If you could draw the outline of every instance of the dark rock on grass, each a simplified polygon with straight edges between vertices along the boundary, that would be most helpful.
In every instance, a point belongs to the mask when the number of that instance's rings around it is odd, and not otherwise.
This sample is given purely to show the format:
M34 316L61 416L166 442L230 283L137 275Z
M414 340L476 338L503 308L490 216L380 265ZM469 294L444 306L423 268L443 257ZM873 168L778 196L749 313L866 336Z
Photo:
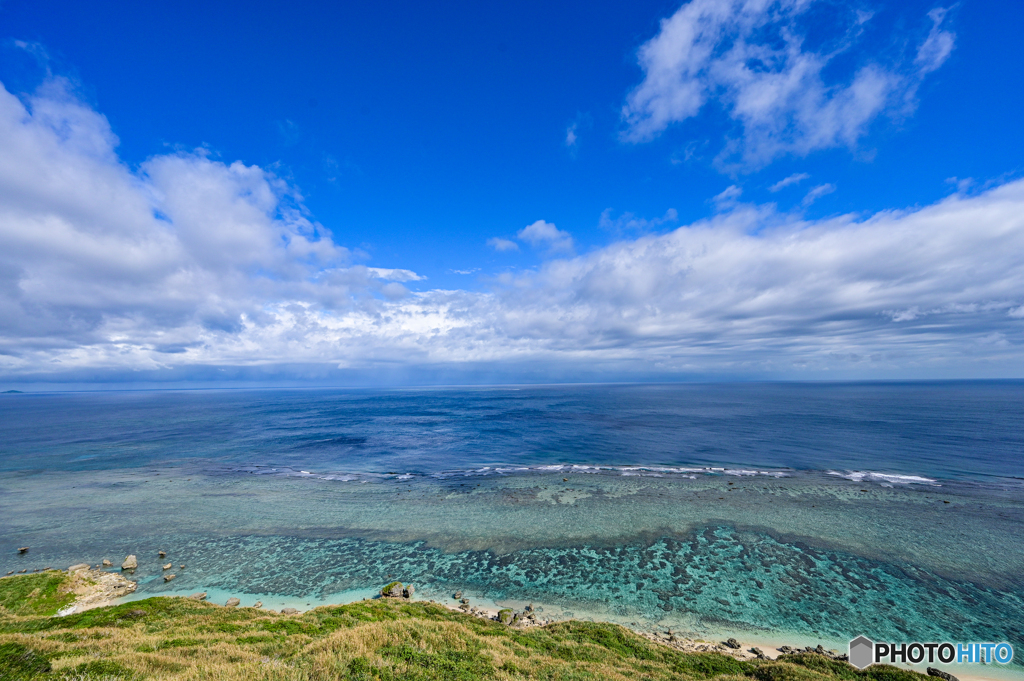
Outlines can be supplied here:
M936 668L928 667L926 671L929 676L937 677L946 681L959 681L958 678L949 673Z

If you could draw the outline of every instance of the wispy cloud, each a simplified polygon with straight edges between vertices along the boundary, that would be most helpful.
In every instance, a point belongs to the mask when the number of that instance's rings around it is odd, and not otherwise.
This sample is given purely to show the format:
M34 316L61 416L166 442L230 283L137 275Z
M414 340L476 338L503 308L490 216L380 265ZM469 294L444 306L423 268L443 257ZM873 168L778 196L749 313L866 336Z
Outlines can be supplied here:
M626 212L616 217L612 218L612 208L603 211L599 219L599 226L603 229L613 233L618 236L629 235L634 236L656 230L667 224L673 223L678 220L678 212L673 208L668 208L663 216L649 219L639 217L630 212Z
M518 251L519 247L517 243L508 239L497 237L493 237L487 240L487 244L499 252Z
M578 140L577 131L578 125L574 123L567 127L565 138L565 146L571 148L575 148Z
M810 205L819 198L828 194L833 193L836 189L834 184L825 183L814 187L806 194L801 204L806 207Z
M623 140L635 143L651 140L672 124L694 117L709 101L716 101L739 128L739 134L727 138L716 162L720 169L732 171L757 170L783 154L805 155L815 150L841 146L854 147L875 117L888 109L907 111L921 77L941 66L954 46L954 33L940 29L946 10L937 9L929 13L934 26L917 51L916 68L908 69L895 62L886 64L866 59L841 82L826 82L825 72L840 54L849 53L870 15L851 11L845 32L835 36L830 48L821 52L808 51L801 19L813 4L813 0L691 0L662 22L658 34L639 48L639 61L645 79L630 93L622 110Z
M775 193L786 187L797 184L810 177L809 173L795 173L777 182L769 187L770 192Z

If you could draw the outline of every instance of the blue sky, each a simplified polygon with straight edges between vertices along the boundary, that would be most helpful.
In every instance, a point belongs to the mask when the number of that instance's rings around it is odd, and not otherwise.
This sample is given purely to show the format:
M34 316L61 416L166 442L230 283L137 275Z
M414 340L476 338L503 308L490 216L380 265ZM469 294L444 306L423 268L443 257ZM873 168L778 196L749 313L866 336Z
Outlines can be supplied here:
M4 85L0 227L0 377L12 385L249 382L362 384L719 378L894 378L1024 376L1024 190L1021 186L1024 95L1024 8L1018 3L962 3L693 0L689 3L516 3L512 6L302 3L95 3L0 2L0 83Z

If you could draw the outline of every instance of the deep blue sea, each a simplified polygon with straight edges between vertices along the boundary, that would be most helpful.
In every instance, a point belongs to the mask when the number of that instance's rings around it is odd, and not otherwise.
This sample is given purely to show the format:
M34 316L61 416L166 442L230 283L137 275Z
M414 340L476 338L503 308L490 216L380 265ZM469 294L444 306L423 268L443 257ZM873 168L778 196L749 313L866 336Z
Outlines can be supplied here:
M550 617L599 617L641 628L669 627L700 637L739 632L749 639L842 643L862 633L878 640L1008 641L1024 649L1024 384L1020 382L642 385L393 390L256 390L0 394L0 573L139 555L139 596L208 591L214 599L235 595L273 607L338 602L365 597L393 578L414 583L422 597L442 599L459 589L479 604L539 604ZM167 550L178 578L165 585L157 554Z

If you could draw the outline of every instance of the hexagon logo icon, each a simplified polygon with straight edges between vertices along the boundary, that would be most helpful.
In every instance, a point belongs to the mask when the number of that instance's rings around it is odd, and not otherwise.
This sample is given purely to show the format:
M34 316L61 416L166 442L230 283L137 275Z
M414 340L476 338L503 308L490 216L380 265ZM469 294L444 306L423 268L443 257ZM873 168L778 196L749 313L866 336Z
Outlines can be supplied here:
M851 665L860 670L870 666L873 662L874 643L862 635L849 642L849 649L848 660Z

